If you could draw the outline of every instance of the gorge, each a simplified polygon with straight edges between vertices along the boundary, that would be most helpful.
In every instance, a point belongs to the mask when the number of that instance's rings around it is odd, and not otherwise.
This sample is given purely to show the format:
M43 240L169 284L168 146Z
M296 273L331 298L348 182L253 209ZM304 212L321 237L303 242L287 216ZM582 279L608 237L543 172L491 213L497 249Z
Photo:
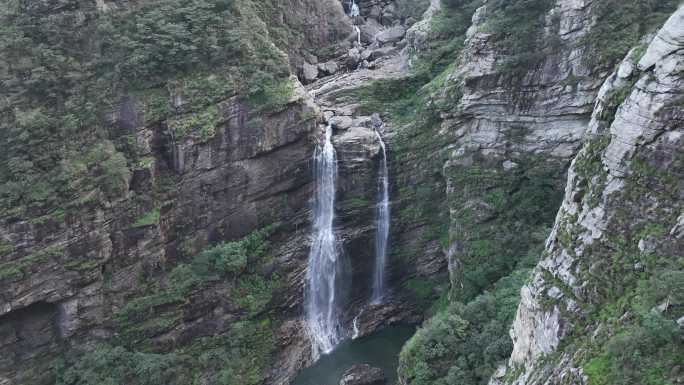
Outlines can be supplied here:
M684 384L684 8L679 0L160 0L40 0L4 2L0 15L0 384L336 385L351 365L366 364L383 369L389 385Z

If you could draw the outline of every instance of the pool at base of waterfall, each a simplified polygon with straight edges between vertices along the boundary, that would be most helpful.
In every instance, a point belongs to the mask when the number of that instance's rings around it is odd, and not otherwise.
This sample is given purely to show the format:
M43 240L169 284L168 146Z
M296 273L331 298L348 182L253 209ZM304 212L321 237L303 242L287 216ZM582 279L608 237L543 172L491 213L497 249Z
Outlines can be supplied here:
M394 385L397 381L397 372L399 354L404 343L414 334L416 329L410 326L390 326L374 334L353 340L343 341L332 353L323 356L312 366L301 371L292 384L297 385L338 385L345 370L356 364L365 364L382 369L386 375L388 385Z

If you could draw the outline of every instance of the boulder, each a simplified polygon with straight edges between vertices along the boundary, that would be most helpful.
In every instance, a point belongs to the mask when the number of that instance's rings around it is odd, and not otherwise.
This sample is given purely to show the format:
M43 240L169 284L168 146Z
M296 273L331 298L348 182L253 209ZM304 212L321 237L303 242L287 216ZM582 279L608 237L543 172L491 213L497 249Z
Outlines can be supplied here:
M348 51L347 57L345 59L345 64L347 68L352 69L356 69L356 68L358 64L361 60L361 55L360 51L356 48L353 48Z
M382 13L382 12L381 8L377 5L373 5L370 9L368 13L368 17L376 20L380 18Z
M381 21L383 25L390 25L394 24L394 22L398 20L397 17L397 11L395 6L394 3L390 3L382 10Z
M349 116L333 116L329 121L335 129L341 130L345 130L351 127L353 123L353 119Z
M372 44L375 40L375 36L379 34L382 30L382 26L374 19L368 19L364 24L359 26L361 34L361 41L367 44Z
M302 53L302 54L306 62L314 64L318 64L318 60L317 56L307 52Z
M305 62L302 67L302 80L306 83L310 83L314 81L318 78L318 67L315 65L310 64Z
M373 61L383 57L388 56L397 52L398 51L397 47L391 46L385 46L372 51L369 56L368 60Z
M398 25L385 30L380 33L376 36L376 40L382 45L399 42L404 36L406 32L405 27Z
M321 73L325 75L332 75L336 73L339 69L339 68L338 64L334 61L333 62L332 60L327 62L318 64L318 69L319 73Z
M383 126L383 122L379 113L373 113L371 117L371 122L372 128L376 129L376 130Z
M361 52L361 60L369 61L373 51L372 49L366 49Z
M503 162L503 166L504 170L508 171L512 169L516 168L519 166L518 163L514 162L510 160L506 160Z
M382 369L365 364L359 364L351 367L345 371L339 385L386 385L387 383L385 375Z

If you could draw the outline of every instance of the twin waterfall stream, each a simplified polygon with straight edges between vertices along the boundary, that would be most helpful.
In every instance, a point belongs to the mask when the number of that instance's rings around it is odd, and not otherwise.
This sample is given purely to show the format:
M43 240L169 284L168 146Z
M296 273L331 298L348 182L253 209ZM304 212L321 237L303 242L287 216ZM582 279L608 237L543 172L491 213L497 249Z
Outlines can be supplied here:
M341 275L340 251L334 229L337 171L337 161L336 152L332 142L333 127L329 123L325 130L323 143L318 144L314 152L314 172L315 192L313 210L313 240L309 256L306 280L305 305L306 319L312 343L314 357L330 353L344 339L339 318L340 308L338 292ZM386 254L390 223L389 200L389 186L386 147L380 133L376 131L382 153L382 161L379 172L379 188L375 222L377 227L375 239L375 260L373 278L371 304L381 304L385 295L385 286Z
M375 240L375 263L372 298L371 301L374 304L380 304L385 294L385 283L386 257L390 223L389 194L389 183L387 163L387 156L385 144L380 134L376 129L376 133L382 152L382 161L379 174L379 200L376 211L376 228L377 228Z
M337 279L340 272L339 255L337 241L334 231L334 213L337 173L336 152L332 143L332 127L329 123L325 131L325 136L323 144L318 144L314 152L314 181L316 185L313 212L313 241L309 255L305 298L307 322L312 339L314 354L329 354L340 341L339 332L338 307L336 294L338 284Z

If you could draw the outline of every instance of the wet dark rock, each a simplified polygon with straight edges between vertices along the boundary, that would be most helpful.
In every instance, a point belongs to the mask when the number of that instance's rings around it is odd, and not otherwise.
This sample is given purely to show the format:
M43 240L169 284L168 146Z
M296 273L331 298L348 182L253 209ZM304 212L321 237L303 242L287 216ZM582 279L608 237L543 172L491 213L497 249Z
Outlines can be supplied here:
M382 369L365 364L359 364L351 367L345 371L339 385L386 385L387 383L385 375Z

